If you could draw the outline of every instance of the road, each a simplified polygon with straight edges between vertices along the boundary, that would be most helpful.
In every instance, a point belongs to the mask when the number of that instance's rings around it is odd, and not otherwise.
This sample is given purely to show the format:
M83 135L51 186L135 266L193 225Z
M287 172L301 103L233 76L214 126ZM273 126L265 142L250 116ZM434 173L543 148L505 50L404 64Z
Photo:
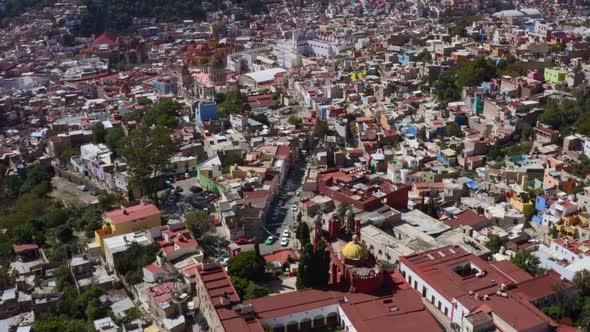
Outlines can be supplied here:
M79 202L84 205L94 204L98 202L98 197L90 194L90 190L95 190L91 189L86 191L82 191L78 188L79 184L71 182L64 178L56 176L52 178L52 183L53 189L49 196L54 197L66 203L74 201Z
M290 171L280 191L275 200L271 205L272 207L266 221L266 229L279 238L273 245L261 244L260 249L262 254L270 253L287 248L293 248L297 241L294 232L297 221L298 210L294 211L291 206L299 204L300 197L296 195L297 190L301 188L301 180L304 174L304 164L303 167L297 167ZM290 229L290 238L289 245L285 247L280 245L280 237L285 229Z

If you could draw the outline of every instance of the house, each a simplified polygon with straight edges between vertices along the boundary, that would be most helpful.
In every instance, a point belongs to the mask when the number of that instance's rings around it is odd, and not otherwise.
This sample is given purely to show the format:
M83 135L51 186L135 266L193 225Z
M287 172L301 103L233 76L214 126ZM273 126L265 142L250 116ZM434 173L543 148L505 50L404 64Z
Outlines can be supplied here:
M108 238L140 231L159 226L161 225L160 211L154 204L140 204L103 213L103 218L106 225L101 229L95 231L95 242L89 245L88 251L95 254L97 250L104 255L104 240Z

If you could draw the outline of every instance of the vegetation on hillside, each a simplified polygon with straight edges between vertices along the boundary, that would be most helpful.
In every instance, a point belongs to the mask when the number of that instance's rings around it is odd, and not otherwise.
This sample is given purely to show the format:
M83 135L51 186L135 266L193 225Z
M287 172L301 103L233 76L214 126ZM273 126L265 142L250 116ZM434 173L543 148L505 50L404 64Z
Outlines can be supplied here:
M82 36L98 35L106 31L113 32L122 32L129 31L134 17L145 18L153 18L160 22L180 22L188 19L197 21L201 21L205 19L208 11L203 8L204 1L173 0L83 0L83 3L88 9L87 13L80 18L79 34ZM258 0L243 0L239 1L234 1L250 12L255 13L259 13L265 10L264 2ZM221 9L223 1L216 0L206 2L212 5L212 10ZM19 2L16 0L12 0L12 2ZM34 0L26 0L30 2Z

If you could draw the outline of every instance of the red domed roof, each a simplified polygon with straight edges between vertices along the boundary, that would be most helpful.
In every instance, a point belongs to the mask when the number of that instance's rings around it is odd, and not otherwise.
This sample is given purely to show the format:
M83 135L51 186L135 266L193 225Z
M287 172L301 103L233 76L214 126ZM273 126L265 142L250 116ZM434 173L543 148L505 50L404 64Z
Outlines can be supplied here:
M194 53L197 56L207 56L211 55L211 51L208 46L207 44L202 43L196 46Z

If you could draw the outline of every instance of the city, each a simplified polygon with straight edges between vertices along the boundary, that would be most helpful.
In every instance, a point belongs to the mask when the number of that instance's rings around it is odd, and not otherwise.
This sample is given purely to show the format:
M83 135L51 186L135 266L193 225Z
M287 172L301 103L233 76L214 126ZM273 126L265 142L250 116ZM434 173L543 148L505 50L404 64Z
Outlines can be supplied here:
M0 0L0 332L138 332L453 331L457 332L516 331L590 331L590 51L590 0L83 0Z

